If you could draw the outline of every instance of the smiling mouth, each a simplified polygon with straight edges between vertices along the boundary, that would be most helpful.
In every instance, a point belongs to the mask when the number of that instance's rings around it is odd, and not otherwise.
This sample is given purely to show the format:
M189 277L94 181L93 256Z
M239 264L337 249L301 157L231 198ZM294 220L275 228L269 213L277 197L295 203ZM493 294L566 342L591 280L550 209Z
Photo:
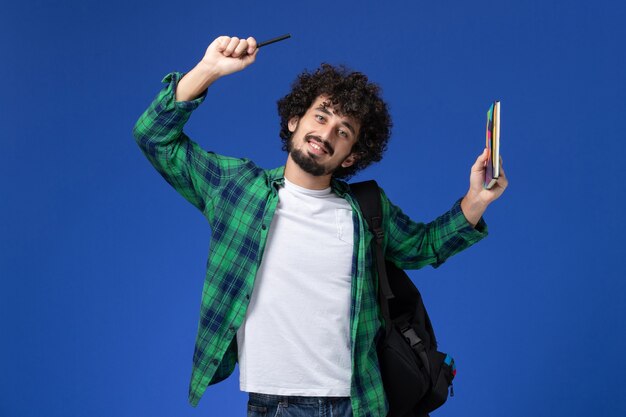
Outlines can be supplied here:
M332 157L333 151L330 147L326 145L320 140L313 136L309 135L305 138L309 146L311 152L315 155L330 154Z

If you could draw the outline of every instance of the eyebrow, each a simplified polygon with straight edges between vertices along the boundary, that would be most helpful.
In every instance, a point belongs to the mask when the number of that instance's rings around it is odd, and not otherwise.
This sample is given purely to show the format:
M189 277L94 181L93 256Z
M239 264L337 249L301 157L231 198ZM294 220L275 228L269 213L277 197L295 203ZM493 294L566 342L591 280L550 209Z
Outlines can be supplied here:
M330 116L334 115L331 111L330 112L324 102L317 107L317 111L318 110ZM356 136L356 132L354 128L349 122L343 120L342 119L341 124L347 127L352 133L352 134Z

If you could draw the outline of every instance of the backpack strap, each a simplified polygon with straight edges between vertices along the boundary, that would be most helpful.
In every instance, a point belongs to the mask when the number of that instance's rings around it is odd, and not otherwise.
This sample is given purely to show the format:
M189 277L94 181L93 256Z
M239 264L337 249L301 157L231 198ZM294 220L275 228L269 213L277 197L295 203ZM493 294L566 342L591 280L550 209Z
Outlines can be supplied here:
M389 300L395 298L390 286L386 269L386 265L382 249L385 233L382 224L382 208L380 196L380 190L375 180L371 180L350 184L350 187L353 195L357 201L370 230L376 238L371 242L375 252L375 263L377 268L379 281L379 302L384 319L387 331L391 330L392 322L389 309ZM420 358L428 375L430 375L430 363L425 351L425 347L423 342L408 321L405 319L399 322L400 331L411 347Z
M388 300L394 298L388 279L385 266L385 261L382 249L385 233L382 224L382 207L380 197L380 190L375 180L370 180L351 184L350 187L352 192L357 201L370 230L374 235L375 239L372 243L375 251L375 258L378 274L381 297L381 308L384 307L383 313L387 318L389 317Z

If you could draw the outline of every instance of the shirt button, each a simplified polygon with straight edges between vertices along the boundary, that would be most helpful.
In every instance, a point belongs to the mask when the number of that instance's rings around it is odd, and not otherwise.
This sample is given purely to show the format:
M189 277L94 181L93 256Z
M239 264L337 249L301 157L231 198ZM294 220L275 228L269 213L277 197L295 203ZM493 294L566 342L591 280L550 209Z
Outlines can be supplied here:
M212 365L217 366L219 363L220 362L216 359L214 359L211 361Z
M263 229L261 230L266 230L267 228L265 224L263 224L261 228Z
M230 326L232 327L229 327L228 331L230 332L228 333L234 333L235 330L234 327Z

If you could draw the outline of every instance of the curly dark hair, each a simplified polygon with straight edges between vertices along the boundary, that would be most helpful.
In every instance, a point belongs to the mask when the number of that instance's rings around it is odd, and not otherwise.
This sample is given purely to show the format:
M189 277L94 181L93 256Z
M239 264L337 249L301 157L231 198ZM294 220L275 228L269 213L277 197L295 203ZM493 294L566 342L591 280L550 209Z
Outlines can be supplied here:
M358 156L354 164L346 168L340 166L332 175L336 178L348 179L356 173L373 163L381 160L390 136L392 124L387 105L380 96L381 90L379 86L369 81L366 75L356 71L352 71L343 66L336 67L323 62L320 67L313 72L303 71L292 84L292 91L277 102L279 114L281 118L280 127L280 135L283 145L282 149L288 152L288 145L292 134L288 128L288 121L294 117L301 118L319 95L327 96L332 106L340 115L351 117L359 121L361 126L358 138L353 150Z

